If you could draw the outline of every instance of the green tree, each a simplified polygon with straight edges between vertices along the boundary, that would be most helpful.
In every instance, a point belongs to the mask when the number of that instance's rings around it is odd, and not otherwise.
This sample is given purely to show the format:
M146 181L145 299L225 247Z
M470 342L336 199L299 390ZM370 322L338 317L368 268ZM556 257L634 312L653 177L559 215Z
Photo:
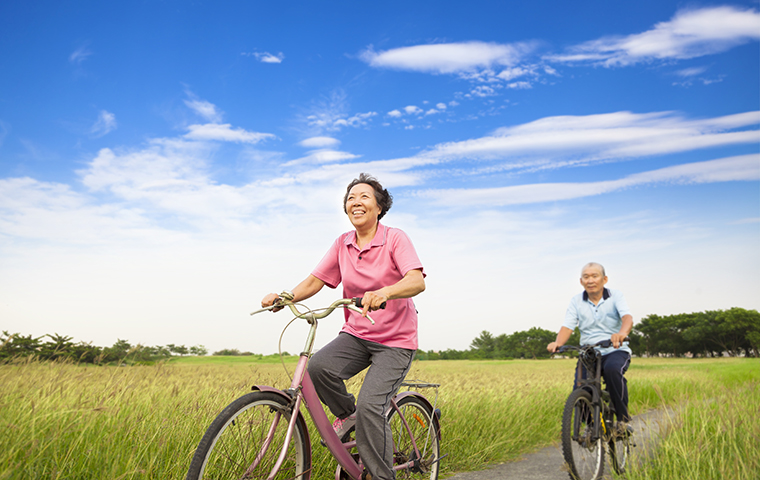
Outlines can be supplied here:
M189 348L191 356L192 355L199 356L204 356L208 354L208 351L205 346L201 345L196 345Z
M495 344L493 336L490 332L483 330L479 336L472 341L470 347L476 358L484 358L488 359L493 358L495 348Z

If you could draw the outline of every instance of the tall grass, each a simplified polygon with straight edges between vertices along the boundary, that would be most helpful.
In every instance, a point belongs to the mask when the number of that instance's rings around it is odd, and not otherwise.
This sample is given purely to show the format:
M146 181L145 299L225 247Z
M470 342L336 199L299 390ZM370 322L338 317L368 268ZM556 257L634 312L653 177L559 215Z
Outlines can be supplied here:
M27 360L0 366L0 479L146 479L183 478L196 445L213 418L231 401L249 391L253 383L286 388L290 382L281 365L261 362L225 361L214 359L201 363L196 360L149 366L117 367L80 366L62 363L43 363ZM449 454L442 463L442 473L477 469L489 464L507 461L558 440L562 406L571 388L574 363L570 360L543 361L456 361L416 362L408 377L441 384L437 398L434 391L423 392L442 409L442 453ZM707 392L716 392L714 405L724 405L718 401L721 390L750 393L728 398L753 399L751 404L736 403L736 409L754 408L754 414L744 414L724 445L741 453L740 441L757 448L758 428L757 385L760 381L757 361L737 359L695 360L674 360L636 359L628 374L633 415L665 403L678 405ZM336 465L312 429L315 479L333 478ZM682 420L691 432L707 420L698 416ZM728 429L723 414L711 419L712 430ZM723 446L703 442L700 452L715 450L722 452ZM349 389L357 394L361 384L361 377L349 382ZM738 454L726 468L743 468ZM724 478L741 478L736 475L724 474Z
M628 480L667 480L677 478L751 480L760 478L760 402L760 382L754 380L725 390L708 390L687 400L676 411L670 428L663 440L659 442L652 456L631 470L627 476Z

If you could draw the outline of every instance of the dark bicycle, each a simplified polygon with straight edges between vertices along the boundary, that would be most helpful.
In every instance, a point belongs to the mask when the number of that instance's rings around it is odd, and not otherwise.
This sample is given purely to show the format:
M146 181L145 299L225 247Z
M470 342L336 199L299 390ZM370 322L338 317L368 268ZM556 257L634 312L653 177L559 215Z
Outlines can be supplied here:
M616 473L623 474L626 470L630 449L634 446L631 427L617 424L614 406L611 401L609 392L602 388L601 355L594 347L608 348L613 345L611 340L603 340L594 345L574 346L561 346L557 352L578 351L578 367L585 366L588 378L579 380L577 387L569 396L564 407L562 425L562 448L564 458L569 468L570 477L575 480L594 480L602 478L604 466L605 443L609 449L611 464Z

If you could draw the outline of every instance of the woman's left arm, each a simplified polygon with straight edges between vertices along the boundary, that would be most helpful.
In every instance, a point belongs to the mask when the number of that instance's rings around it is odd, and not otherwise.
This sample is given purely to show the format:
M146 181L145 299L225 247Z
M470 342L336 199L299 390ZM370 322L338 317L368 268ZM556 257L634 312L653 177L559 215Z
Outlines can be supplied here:
M409 271L401 280L394 284L377 290L365 293L362 300L363 308L362 316L366 316L369 310L378 310L382 303L392 299L407 298L413 297L425 290L425 283L421 268Z

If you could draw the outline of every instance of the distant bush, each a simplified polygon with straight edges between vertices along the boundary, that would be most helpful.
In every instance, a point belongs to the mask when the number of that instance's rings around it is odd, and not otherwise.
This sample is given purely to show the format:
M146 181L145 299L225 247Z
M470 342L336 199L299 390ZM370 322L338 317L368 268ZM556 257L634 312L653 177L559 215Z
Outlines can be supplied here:
M248 356L255 355L251 352L242 352L237 349L224 349L213 353L214 356Z

